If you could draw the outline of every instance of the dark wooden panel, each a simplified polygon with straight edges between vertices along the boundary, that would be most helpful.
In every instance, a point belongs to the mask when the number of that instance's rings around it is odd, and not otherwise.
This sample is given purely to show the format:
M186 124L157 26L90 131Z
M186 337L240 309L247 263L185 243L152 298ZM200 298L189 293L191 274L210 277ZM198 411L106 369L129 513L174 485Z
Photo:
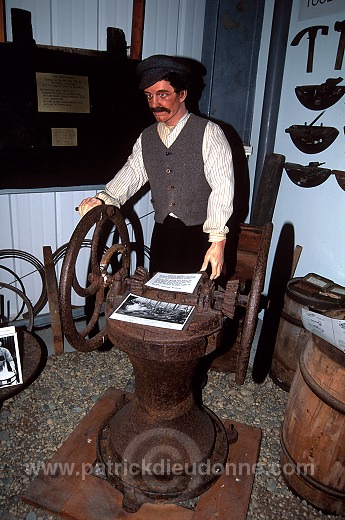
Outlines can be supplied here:
M253 279L254 269L257 262L257 256L253 254L249 254L244 252L238 251L238 258L235 272L231 279L238 279L242 282L250 281Z
M244 224L240 224L240 232L238 245L238 249L242 251L246 251L251 252L257 254L260 248L261 241L262 235L262 227L256 226L252 226Z
M143 93L139 91L136 70L137 61L129 59L115 49L112 41L112 52L74 49L37 46L33 39L24 41L0 44L0 58L2 73L0 85L0 163L1 175L0 188L30 188L100 184L108 181L125 162L137 137L145 126L152 122ZM44 72L88 77L91 113L68 113L38 112L36 72ZM52 146L51 128L77 128L77 146Z

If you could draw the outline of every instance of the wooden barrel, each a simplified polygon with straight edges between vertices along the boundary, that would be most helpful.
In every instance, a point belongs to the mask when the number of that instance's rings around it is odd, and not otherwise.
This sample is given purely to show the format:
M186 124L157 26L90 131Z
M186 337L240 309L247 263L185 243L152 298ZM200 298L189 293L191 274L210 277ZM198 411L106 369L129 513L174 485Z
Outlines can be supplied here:
M303 324L301 319L302 309L311 309L317 312L323 313L336 307L334 300L323 297L306 295L300 286L301 278L293 278L288 282L284 298L284 305L281 315L275 345L270 371L270 376L276 384L286 391L289 391L298 364L298 360L300 355L311 336L310 332L304 329Z
M302 354L290 389L284 418L281 429L281 467L283 478L291 489L308 502L324 512L341 515L345 513L345 353L318 337L312 334ZM343 309L343 320L345 314Z

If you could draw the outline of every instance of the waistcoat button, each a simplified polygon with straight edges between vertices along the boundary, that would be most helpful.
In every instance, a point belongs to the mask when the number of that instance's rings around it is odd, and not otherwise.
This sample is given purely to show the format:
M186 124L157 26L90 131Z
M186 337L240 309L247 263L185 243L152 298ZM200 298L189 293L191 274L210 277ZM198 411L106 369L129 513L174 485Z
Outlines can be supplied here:
M173 171L171 169L167 168L166 171L166 173L170 173Z

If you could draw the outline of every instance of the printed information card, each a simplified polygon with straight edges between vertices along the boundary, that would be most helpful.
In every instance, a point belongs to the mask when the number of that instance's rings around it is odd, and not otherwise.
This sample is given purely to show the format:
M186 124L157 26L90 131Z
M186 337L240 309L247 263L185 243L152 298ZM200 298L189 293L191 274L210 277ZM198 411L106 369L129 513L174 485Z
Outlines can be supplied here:
M166 273L158 272L144 285L157 289L188 293L192 294L197 284L201 277L201 273L181 274L170 274Z
M343 352L345 352L345 320L328 317L302 308L302 321L305 329L318 336L339 349Z

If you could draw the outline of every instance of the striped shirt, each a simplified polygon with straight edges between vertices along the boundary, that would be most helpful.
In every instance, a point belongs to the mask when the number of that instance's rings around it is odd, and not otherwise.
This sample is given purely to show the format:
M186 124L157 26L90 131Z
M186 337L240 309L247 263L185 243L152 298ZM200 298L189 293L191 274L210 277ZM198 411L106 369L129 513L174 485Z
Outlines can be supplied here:
M208 121L205 130L202 149L205 176L212 190L208 200L207 216L203 226L203 231L209 234L209 242L216 242L224 239L229 230L226 224L233 212L234 179L233 164L231 148L221 128L215 123ZM98 193L97 197L110 204L120 207L138 191L142 186L148 182L148 177L143 163L141 134L132 148L132 152L126 163L106 186L104 190ZM165 145L169 148L173 143L185 125L190 115L188 111L173 128L163 123L158 123L157 128L160 137Z

